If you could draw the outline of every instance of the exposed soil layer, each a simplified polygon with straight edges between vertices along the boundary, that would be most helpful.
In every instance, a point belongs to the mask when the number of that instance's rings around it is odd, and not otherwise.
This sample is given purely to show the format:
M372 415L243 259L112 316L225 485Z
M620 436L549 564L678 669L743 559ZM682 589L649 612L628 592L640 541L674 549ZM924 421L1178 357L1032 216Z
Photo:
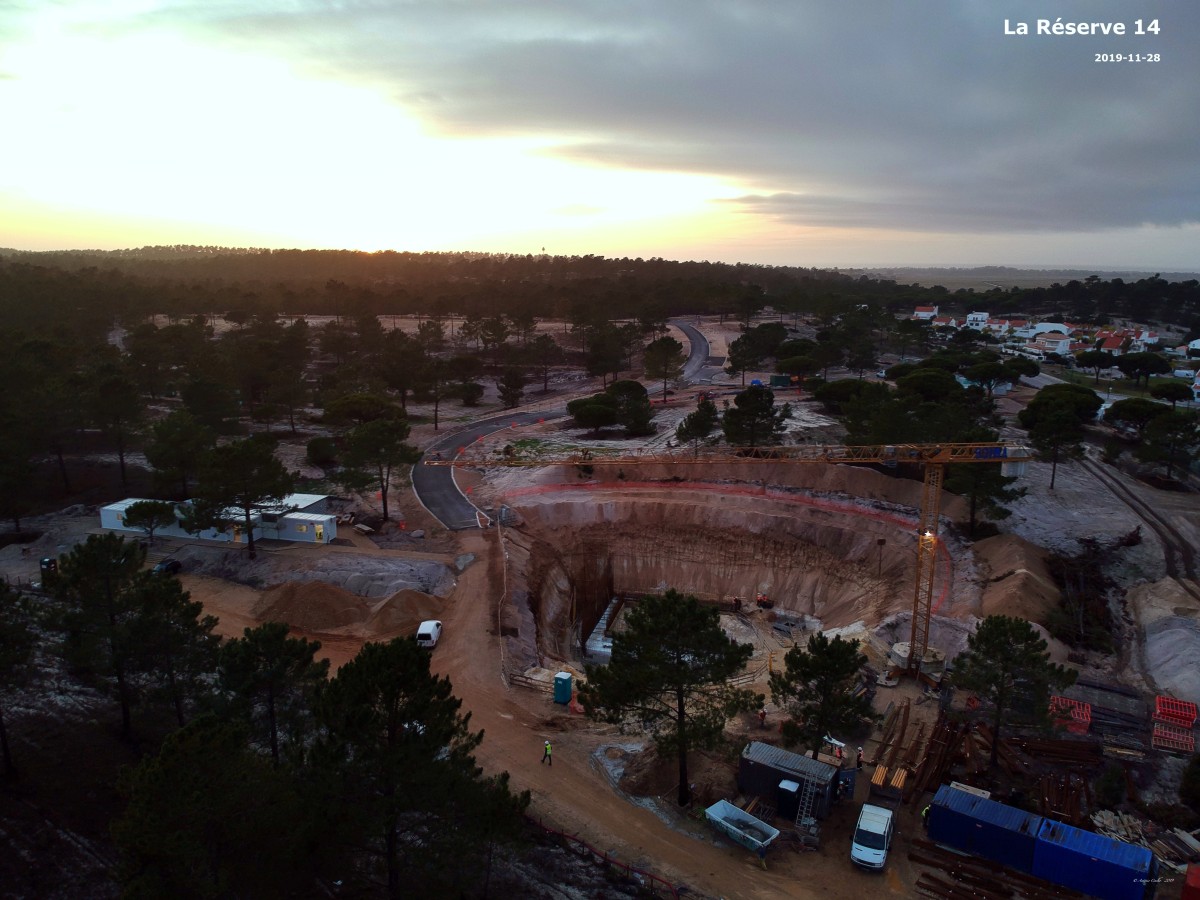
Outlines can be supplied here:
M592 628L613 595L676 589L710 600L740 599L750 609L758 592L767 595L778 612L802 616L826 629L853 627L868 631L911 612L914 596L915 516L920 484L850 467L791 467L802 471L808 487L754 484L632 481L546 484L523 489L507 484L503 500L519 517L519 525L505 530L512 603L501 613L513 660L526 665L551 665L547 659L576 660L580 639ZM1038 549L1020 538L1002 535L978 543L979 558L946 527L939 553L934 602L937 617L968 620L997 611L1040 621L1058 596ZM957 498L947 498L946 510L957 512ZM902 640L903 624L890 626Z

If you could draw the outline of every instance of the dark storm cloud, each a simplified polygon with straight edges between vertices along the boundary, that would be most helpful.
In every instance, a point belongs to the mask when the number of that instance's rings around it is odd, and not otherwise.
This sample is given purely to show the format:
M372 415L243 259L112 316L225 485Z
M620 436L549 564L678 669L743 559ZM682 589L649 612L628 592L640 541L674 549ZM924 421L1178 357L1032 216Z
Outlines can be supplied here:
M295 1L226 7L175 5L157 13L158 23L189 24L259 51L283 54L316 72L379 85L437 130L454 135L550 135L560 143L557 154L590 164L715 174L749 186L754 193L734 202L792 223L910 230L1079 231L1196 221L1200 202L1200 123L1195 100L1200 77L1200 10L1191 4L1070 0L992 4L956 0L835 2L831 0L540 0L431 0L325 3ZM1158 37L1004 36L1004 23L1060 17L1066 22L1161 20ZM1160 52L1158 64L1095 63L1096 52Z

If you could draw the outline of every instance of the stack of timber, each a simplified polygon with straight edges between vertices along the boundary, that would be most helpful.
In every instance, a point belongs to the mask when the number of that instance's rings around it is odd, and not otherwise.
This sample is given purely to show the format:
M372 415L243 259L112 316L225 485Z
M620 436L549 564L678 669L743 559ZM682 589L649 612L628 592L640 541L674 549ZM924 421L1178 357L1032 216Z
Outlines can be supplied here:
M1087 779L1075 772L1065 775L1044 775L1039 779L1038 790L1038 813L1078 827L1084 825L1085 816L1083 812L1085 806L1091 807L1090 788Z
M916 767L914 776L909 782L911 792L907 795L916 802L928 791L948 780L949 770L962 751L965 736L968 732L968 726L950 721L943 715L939 715L927 743L924 756Z
M1178 872L1185 871L1189 863L1200 861L1200 843L1195 834L1176 828L1162 828L1150 822L1143 821L1133 814L1101 810L1090 818L1096 833L1145 847L1153 851L1162 864Z
M1001 738L999 742L998 759L1001 765L1008 774L1016 776L1025 776L1029 775L1028 767L1008 741ZM990 753L993 741L993 734L990 727L984 723L976 723L976 729L981 743L985 745L985 749Z
M1082 767L1097 767L1103 763L1102 745L1097 741L1076 739L1050 739L1027 737L1014 737L1002 740L1002 744L1009 744L1019 749L1036 761Z
M1136 734L1148 731L1149 706L1134 690L1121 686L1080 677L1076 683L1064 691L1063 696L1091 705L1091 730L1106 737L1132 733Z

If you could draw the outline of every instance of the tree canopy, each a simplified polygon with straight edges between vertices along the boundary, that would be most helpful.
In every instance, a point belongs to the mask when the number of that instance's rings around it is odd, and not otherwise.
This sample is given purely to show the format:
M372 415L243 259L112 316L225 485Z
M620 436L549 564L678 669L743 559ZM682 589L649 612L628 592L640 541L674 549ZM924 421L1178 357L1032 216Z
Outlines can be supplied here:
M788 744L808 747L814 759L826 736L857 729L876 717L866 696L852 694L867 659L859 650L857 642L844 640L841 636L829 637L818 631L809 637L806 646L793 646L784 657L784 671L771 674L770 686L773 699L785 708L791 718L783 723L783 738Z
M587 666L587 680L580 688L580 700L593 718L651 735L660 753L675 753L679 772L678 803L685 806L691 798L687 764L689 750L712 748L721 742L726 723L736 713L757 708L763 697L727 683L744 668L754 648L731 640L720 627L718 609L702 606L697 598L671 589L662 594L645 597L629 612L626 629L614 636L611 660L607 666Z
M1058 462L1064 457L1073 457L1082 452L1080 444L1084 433L1084 426L1093 421L1102 403L1101 398L1090 388L1065 383L1051 385L1042 389L1018 415L1019 422L1029 431L1030 439L1041 456L1050 460L1052 467L1049 489L1053 491Z
M470 714L460 714L461 702L451 694L450 680L430 674L428 653L410 639L398 638L386 643L369 643L329 681L317 706L322 733L313 749L313 764L328 774L320 786L344 848L364 851L393 899L408 896L414 883L428 896L455 895L472 882L481 844L464 839L469 835L512 836L519 830L520 815L529 802L529 794L511 795L505 775L483 779L472 756L484 733L469 731Z
M968 638L968 648L954 660L954 683L961 688L975 693L985 706L983 715L990 717L993 736L990 764L994 768L997 762L1002 728L1018 719L1034 724L1044 723L1048 720L1050 695L1075 683L1076 672L1050 661L1047 644L1028 621L1013 617L995 615L985 618Z
M725 436L728 443L753 447L780 443L786 428L786 421L791 411L790 405L785 403L782 407L775 408L774 394L770 389L759 385L753 385L735 396L733 404L725 410L722 421Z
M236 527L246 538L249 558L256 558L253 513L260 511L282 511L282 500L294 490L294 478L274 455L274 441L256 436L216 447L203 460L195 500L185 520L185 527L196 534L209 528Z

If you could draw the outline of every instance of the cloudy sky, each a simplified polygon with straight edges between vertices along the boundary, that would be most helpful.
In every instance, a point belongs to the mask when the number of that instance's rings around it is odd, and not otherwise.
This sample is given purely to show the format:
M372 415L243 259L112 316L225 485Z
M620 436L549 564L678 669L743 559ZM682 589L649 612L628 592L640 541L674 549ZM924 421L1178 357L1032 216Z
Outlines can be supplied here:
M575 253L823 266L1011 264L1180 271L1200 267L1200 6L1188 0L360 0L0 0L0 246L28 249L133 247L156 244ZM1036 35L1039 21L1124 23L1125 36ZM1157 61L1096 62L1096 54L1157 54ZM1134 35L1138 19L1159 34Z

